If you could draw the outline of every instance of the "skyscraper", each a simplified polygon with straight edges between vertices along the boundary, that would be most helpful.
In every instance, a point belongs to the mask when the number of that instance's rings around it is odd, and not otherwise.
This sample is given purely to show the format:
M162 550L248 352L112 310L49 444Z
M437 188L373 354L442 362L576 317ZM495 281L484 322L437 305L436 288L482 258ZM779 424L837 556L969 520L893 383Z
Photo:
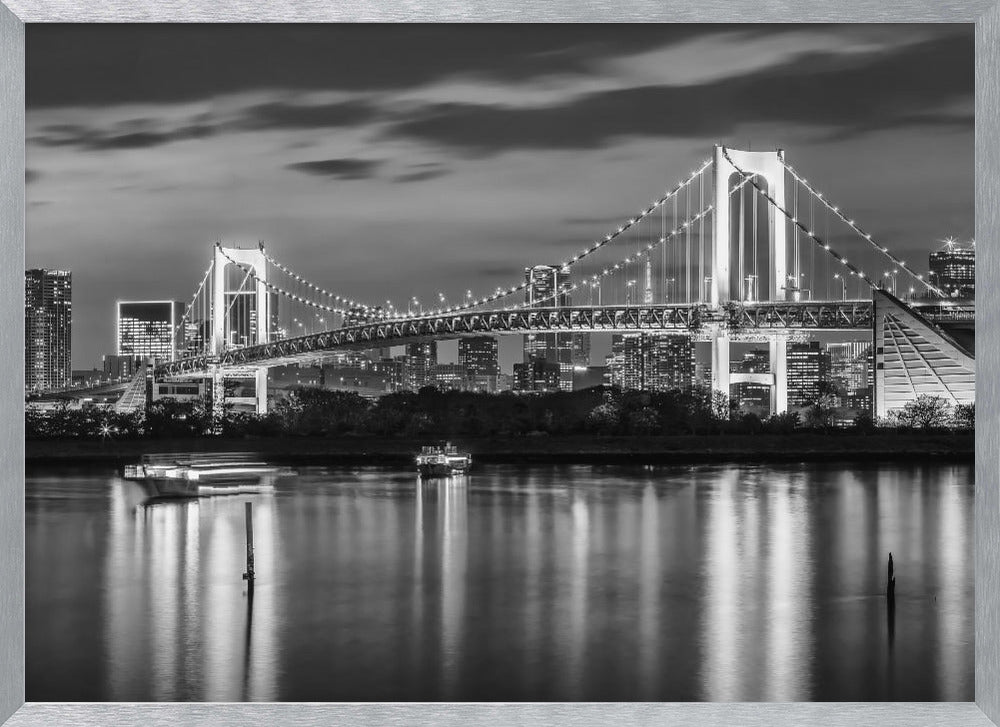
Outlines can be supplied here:
M830 381L837 393L840 405L853 409L866 410L870 408L873 378L872 371L872 344L867 341L851 341L847 342L833 342L826 344L830 359Z
M962 245L954 241L949 240L944 247L929 254L929 280L943 290L950 296L968 298L975 297L975 244Z
M694 346L690 337L681 335L669 335L630 333L617 335L612 338L612 352L608 362L611 385L626 389L639 389L653 391L687 390L692 386L694 374Z
M590 335L582 333L529 333L524 336L523 359L525 364L535 357L560 365L560 389L570 391L573 387L573 367L589 365ZM531 307L562 307L571 305L569 269L550 265L538 265L525 269L525 302Z
M820 382L829 380L830 354L824 350L819 341L789 342L787 346L787 387L789 407L802 407L815 402L820 393Z
M646 334L647 341L646 350L646 388L653 391L689 390L694 383L694 344L691 338L685 335L658 335Z
M25 390L34 391L67 386L71 383L72 276L70 271L32 269L25 272Z
M420 342L407 344L405 348L406 380L406 387L411 390L416 391L425 386L434 384L433 375L433 368L436 364L437 352L435 341L424 341Z
M458 342L458 355L460 364L464 367L469 384L473 389L483 391L496 391L499 371L498 354L498 340L492 336L476 336L460 338Z
M525 280L527 284L525 291L525 302L531 307L558 307L570 305L569 294L570 278L568 269L550 265L538 265L525 269Z
M183 316L184 306L181 302L166 300L152 301L118 301L116 308L116 355L157 359L163 361L173 360L177 356L178 348L182 348L185 330L178 330Z
M557 391L561 389L560 370L559 365L536 356L523 363L515 363L513 367L514 390L521 392L536 392Z
M640 333L628 333L613 336L611 354L608 359L609 376L611 385L626 390L630 389L639 390L646 388L646 337Z

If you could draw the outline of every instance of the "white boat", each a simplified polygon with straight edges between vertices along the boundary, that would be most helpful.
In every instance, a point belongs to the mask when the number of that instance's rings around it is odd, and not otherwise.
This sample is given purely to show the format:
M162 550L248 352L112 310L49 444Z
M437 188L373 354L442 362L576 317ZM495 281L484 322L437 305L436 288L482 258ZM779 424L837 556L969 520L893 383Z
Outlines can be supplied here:
M442 446L424 446L419 454L415 457L419 476L424 478L439 477L446 477L459 474L463 474L471 468L472 459L470 454L458 452L456 447L449 442Z
M215 495L251 494L273 491L277 477L288 472L283 468L250 459L248 454L236 453L207 455L191 454L144 455L139 464L124 466L123 479L137 482L146 488L149 495L155 497L197 497Z

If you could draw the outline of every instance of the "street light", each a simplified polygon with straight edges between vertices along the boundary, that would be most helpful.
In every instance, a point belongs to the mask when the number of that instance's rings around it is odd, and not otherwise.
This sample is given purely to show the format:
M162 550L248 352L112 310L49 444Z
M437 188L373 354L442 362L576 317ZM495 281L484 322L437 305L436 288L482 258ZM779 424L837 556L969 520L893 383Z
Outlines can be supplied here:
M703 281L706 289L704 295L704 300L711 300L711 294L712 276L705 276Z
M635 278L627 281L626 288L626 300L625 302L626 306L630 305L631 297L631 291L636 282Z
M672 285L676 282L676 278L665 278L665 290L666 302L669 303L671 298L671 289Z
M838 273L832 277L839 280L842 284L842 300L846 301L846 279Z
M891 285L891 291L894 296L896 293L896 280L895 276L898 272L898 270L894 270L892 271L884 271L883 277L888 279L888 285Z

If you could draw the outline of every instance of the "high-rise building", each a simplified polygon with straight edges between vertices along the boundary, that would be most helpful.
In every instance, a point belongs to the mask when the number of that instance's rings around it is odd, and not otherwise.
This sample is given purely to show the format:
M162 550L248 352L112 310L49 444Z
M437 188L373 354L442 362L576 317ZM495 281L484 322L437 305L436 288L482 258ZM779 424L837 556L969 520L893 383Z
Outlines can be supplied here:
M437 357L436 342L432 341L425 341L407 344L405 348L406 380L406 388L416 391L425 386L434 385L433 374L433 367L435 366Z
M685 335L647 335L646 352L646 388L652 391L689 390L694 382L694 363L695 355L694 344L691 338Z
M929 253L929 278L932 283L952 297L969 298L975 297L975 244L962 245L953 241L948 241L942 249Z
M559 365L541 358L532 358L528 361L523 363L515 363L513 369L513 387L515 391L524 392L535 392L558 391L561 387Z
M454 363L438 363L432 367L431 374L432 378L432 382L438 389L443 391L454 390L463 390L467 388L467 380L466 369L462 364Z
M611 385L626 389L637 389L653 391L688 390L693 385L694 371L694 345L689 336L633 333L613 335L611 355L608 359L609 376Z
M535 332L524 335L523 360L526 364L533 358L545 359L560 366L560 389L570 391L573 387L573 367L589 365L590 335L581 333L548 333ZM549 265L538 265L525 269L525 302L531 307L562 307L571 305L570 287L571 283L568 269Z
M646 388L646 374L647 346L646 338L641 332L613 335L611 353L607 361L611 385L626 390L630 389L639 390Z
M460 364L464 367L469 387L474 390L496 392L499 372L498 351L498 340L492 336L461 337L458 342L458 355Z
M165 301L118 301L116 308L116 355L150 358L166 361L176 358L179 344L183 345L183 330L178 331L183 315L183 303L167 300Z
M71 382L72 276L70 271L32 269L25 272L25 389L35 391L68 386Z
M481 376L486 377L491 376L495 377L499 373L498 352L498 340L492 336L461 337L458 342L458 353L459 361L466 369L469 375L475 377Z
M833 388L838 393L839 405L854 409L865 410L869 409L872 395L873 373L872 374L873 354L871 343L866 341L828 342L827 349L829 356L829 377Z
M830 368L830 353L824 349L819 341L788 342L786 356L788 407L801 407L815 402L820 394L820 382L828 380Z
M525 291L525 302L532 307L561 307L570 305L569 289L571 284L568 268L549 265L538 265L525 269L525 280L527 284Z

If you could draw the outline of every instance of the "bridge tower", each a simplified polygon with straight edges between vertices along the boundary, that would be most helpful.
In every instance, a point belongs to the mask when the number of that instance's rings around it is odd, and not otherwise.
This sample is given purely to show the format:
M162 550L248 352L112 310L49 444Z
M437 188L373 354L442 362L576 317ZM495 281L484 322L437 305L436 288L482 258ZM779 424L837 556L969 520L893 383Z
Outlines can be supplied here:
M713 179L714 185L711 306L716 309L746 299L741 280L737 280L735 297L732 284L734 247L733 225L731 220L730 190L743 180L740 170L752 175L776 202L785 205L785 170L782 149L758 152L737 150L716 144L714 151ZM785 301L787 247L785 223L776 219L768 224L767 259L767 285L761 289L754 288L753 300ZM768 337L773 414L787 411L787 336L779 333ZM729 396L732 379L730 375L730 333L723 325L712 332L712 388Z
M267 261L262 248L243 249L223 246L218 242L214 249L214 262L212 272L212 317L211 354L217 356L228 348L262 344L270 341L270 298L267 287ZM257 367L254 373L255 385L255 404L257 413L264 414L267 409L267 367ZM221 375L215 374L212 379L213 400L221 402L224 395L224 383ZM246 282L235 287L229 285L230 274L235 269L242 281L246 276L246 271L252 271L254 283Z

